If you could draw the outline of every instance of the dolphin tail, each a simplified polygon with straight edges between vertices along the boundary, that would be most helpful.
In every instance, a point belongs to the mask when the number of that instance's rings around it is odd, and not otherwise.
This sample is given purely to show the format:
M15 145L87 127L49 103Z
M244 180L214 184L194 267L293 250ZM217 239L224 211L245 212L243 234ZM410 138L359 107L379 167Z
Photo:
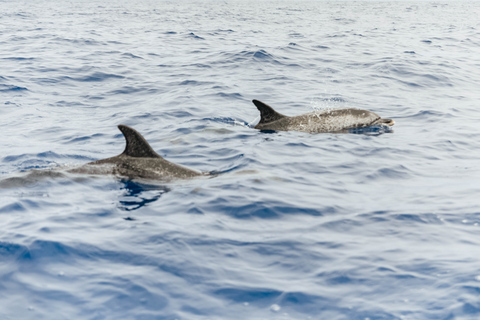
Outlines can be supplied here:
M128 126L124 125L118 125L119 130L123 133L126 141L126 146L124 152L121 154L126 156L135 157L161 158L163 158L156 153L142 135L134 129Z
M266 104L260 101L254 99L252 101L260 112L261 118L259 123L266 123L278 120L286 117L286 116L279 113L274 110L273 108Z

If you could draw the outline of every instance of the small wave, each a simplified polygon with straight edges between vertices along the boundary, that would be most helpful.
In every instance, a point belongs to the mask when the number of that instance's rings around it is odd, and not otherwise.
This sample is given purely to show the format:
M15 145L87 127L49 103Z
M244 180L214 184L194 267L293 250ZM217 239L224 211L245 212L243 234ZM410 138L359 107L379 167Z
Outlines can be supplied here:
M368 180L372 180L385 179L390 181L393 179L404 179L408 178L412 176L412 172L407 168L406 167L401 165L398 165L394 167L396 168L387 167L378 169L373 173L366 176Z
M139 59L143 59L142 57L134 55L135 54L129 53L123 53L122 56L130 58Z
M238 120L233 118L225 117L220 118L216 117L214 118L203 118L202 121L209 121L219 123L226 124L234 126L242 126L247 127L249 126L247 122Z
M185 80L179 83L178 84L178 85L183 86L193 86L210 85L214 83L212 82L200 81L190 80Z
M75 78L69 78L76 81L93 82L99 82L111 79L123 79L126 77L119 75L115 74L111 74L100 72L94 72L93 74L81 77Z
M105 135L101 134L94 134L90 136L85 136L77 137L79 136L73 137L66 137L63 139L67 139L69 140L65 142L66 144L77 143L87 141L93 138L103 137Z
M242 94L238 93L231 93L219 92L214 95L224 98L235 99L239 99L243 100L243 98Z
M273 55L270 54L264 50L258 50L260 51L253 52L253 58L260 60L274 60Z
M304 207L301 208L278 203L258 203L251 203L233 207L225 203L223 211L228 215L238 219L245 219L260 218L265 219L278 218L285 215L297 214L301 214L313 216L322 216L327 213L330 214L338 211L332 207L326 207L321 209Z
M420 120L431 123L432 122L438 122L439 119L450 118L454 116L450 113L432 110L421 110L417 112L410 115L398 117L398 116L395 118L400 118L409 119L414 118L416 122Z
M21 61L30 60L34 60L37 58L30 57L26 58L28 57L7 57L5 58L1 58L4 60L8 60Z
M193 33L189 33L188 36L191 38L199 40L205 40L205 39L197 35L192 32Z
M1 207L0 208L0 214L6 213L7 214L12 214L18 212L26 212L29 210L25 206L18 202L16 202L14 203L8 204ZM5 250L4 244L0 243L0 256L5 256L4 252L1 251Z
M107 95L115 95L119 94L126 95L133 94L146 91L153 93L157 91L156 89L152 89L140 88L128 86L125 86L120 89L114 90L107 93Z
M102 45L105 43L90 39L70 39L58 37L57 37L52 40L60 42L66 42L74 44L92 46L97 46Z
M0 84L0 92L9 92L24 91L28 91L28 89L27 88L13 85L8 85Z
M256 62L265 63L279 64L284 65L288 63L282 62L290 59L281 57L277 57L269 53L265 50L261 49L262 50L252 51L230 52L224 52L220 54L214 54L214 60L210 61L210 65L223 65L230 66L235 65L235 67L241 67L240 62L251 62L252 60Z
M302 34L297 32L293 32L295 33L291 33L288 35L292 38L296 38L299 39L304 38L306 37Z

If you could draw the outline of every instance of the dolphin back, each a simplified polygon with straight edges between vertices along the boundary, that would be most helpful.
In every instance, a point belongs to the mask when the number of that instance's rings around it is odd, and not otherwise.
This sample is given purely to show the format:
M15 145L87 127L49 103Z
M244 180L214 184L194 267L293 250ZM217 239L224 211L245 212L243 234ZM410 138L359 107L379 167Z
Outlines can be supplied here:
M175 179L184 179L202 175L202 173L173 163L166 160L155 152L141 134L134 129L125 125L119 125L118 127L125 137L126 143L126 147L122 154L109 158L94 161L75 169L69 170L72 173L97 174L112 174L127 177L131 179L140 178L168 181Z

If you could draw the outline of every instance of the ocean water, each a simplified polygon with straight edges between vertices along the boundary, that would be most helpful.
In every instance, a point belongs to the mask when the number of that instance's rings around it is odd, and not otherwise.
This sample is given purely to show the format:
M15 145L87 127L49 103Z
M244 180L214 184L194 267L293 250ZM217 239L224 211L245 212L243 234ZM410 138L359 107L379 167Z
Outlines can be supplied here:
M122 153L125 141L116 126L123 123L140 131L156 151L170 161L203 171L219 172L219 176L167 183L131 180L110 176L86 176L48 177L31 184L0 189L0 319L253 319L410 319L480 319L480 127L480 2L168 1L98 1L0 1L0 179L24 175L34 169L50 172ZM283 114L292 115L330 108L363 108L396 121L392 131L370 130L340 134L312 134L297 132L263 132L253 129L260 116L251 99L264 101Z

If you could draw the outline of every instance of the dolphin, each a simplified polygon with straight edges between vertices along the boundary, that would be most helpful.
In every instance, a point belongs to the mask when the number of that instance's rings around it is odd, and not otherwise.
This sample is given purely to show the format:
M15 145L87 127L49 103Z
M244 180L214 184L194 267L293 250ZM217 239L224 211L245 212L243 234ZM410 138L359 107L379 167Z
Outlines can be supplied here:
M119 155L112 157L91 162L79 168L68 170L68 172L76 173L99 174L109 174L126 177L131 179L136 178L150 179L166 181L177 179L186 179L200 176L205 174L168 161L156 153L142 135L134 129L125 125L118 125L119 130L123 133L126 141L126 146L124 151Z
M134 129L125 125L119 125L118 127L125 137L126 143L125 150L119 155L112 157L91 162L76 168L65 170L63 172L78 174L101 175L113 175L123 177L130 179L143 179L158 180L167 182L178 179L187 179L200 176L211 175L211 173L204 173L170 162L166 160L156 153L142 135ZM13 177L4 179L0 181L0 189L4 188L25 186L36 183L46 178L54 178L67 176L60 170L33 170L21 177Z
M347 132L349 129L366 127L374 125L392 126L396 123L391 119L384 119L375 113L370 111L352 108L317 111L292 117L281 114L277 112L270 106L258 100L251 100L260 112L261 118L259 122L254 128L261 130L286 131L298 131L312 133L341 132Z

